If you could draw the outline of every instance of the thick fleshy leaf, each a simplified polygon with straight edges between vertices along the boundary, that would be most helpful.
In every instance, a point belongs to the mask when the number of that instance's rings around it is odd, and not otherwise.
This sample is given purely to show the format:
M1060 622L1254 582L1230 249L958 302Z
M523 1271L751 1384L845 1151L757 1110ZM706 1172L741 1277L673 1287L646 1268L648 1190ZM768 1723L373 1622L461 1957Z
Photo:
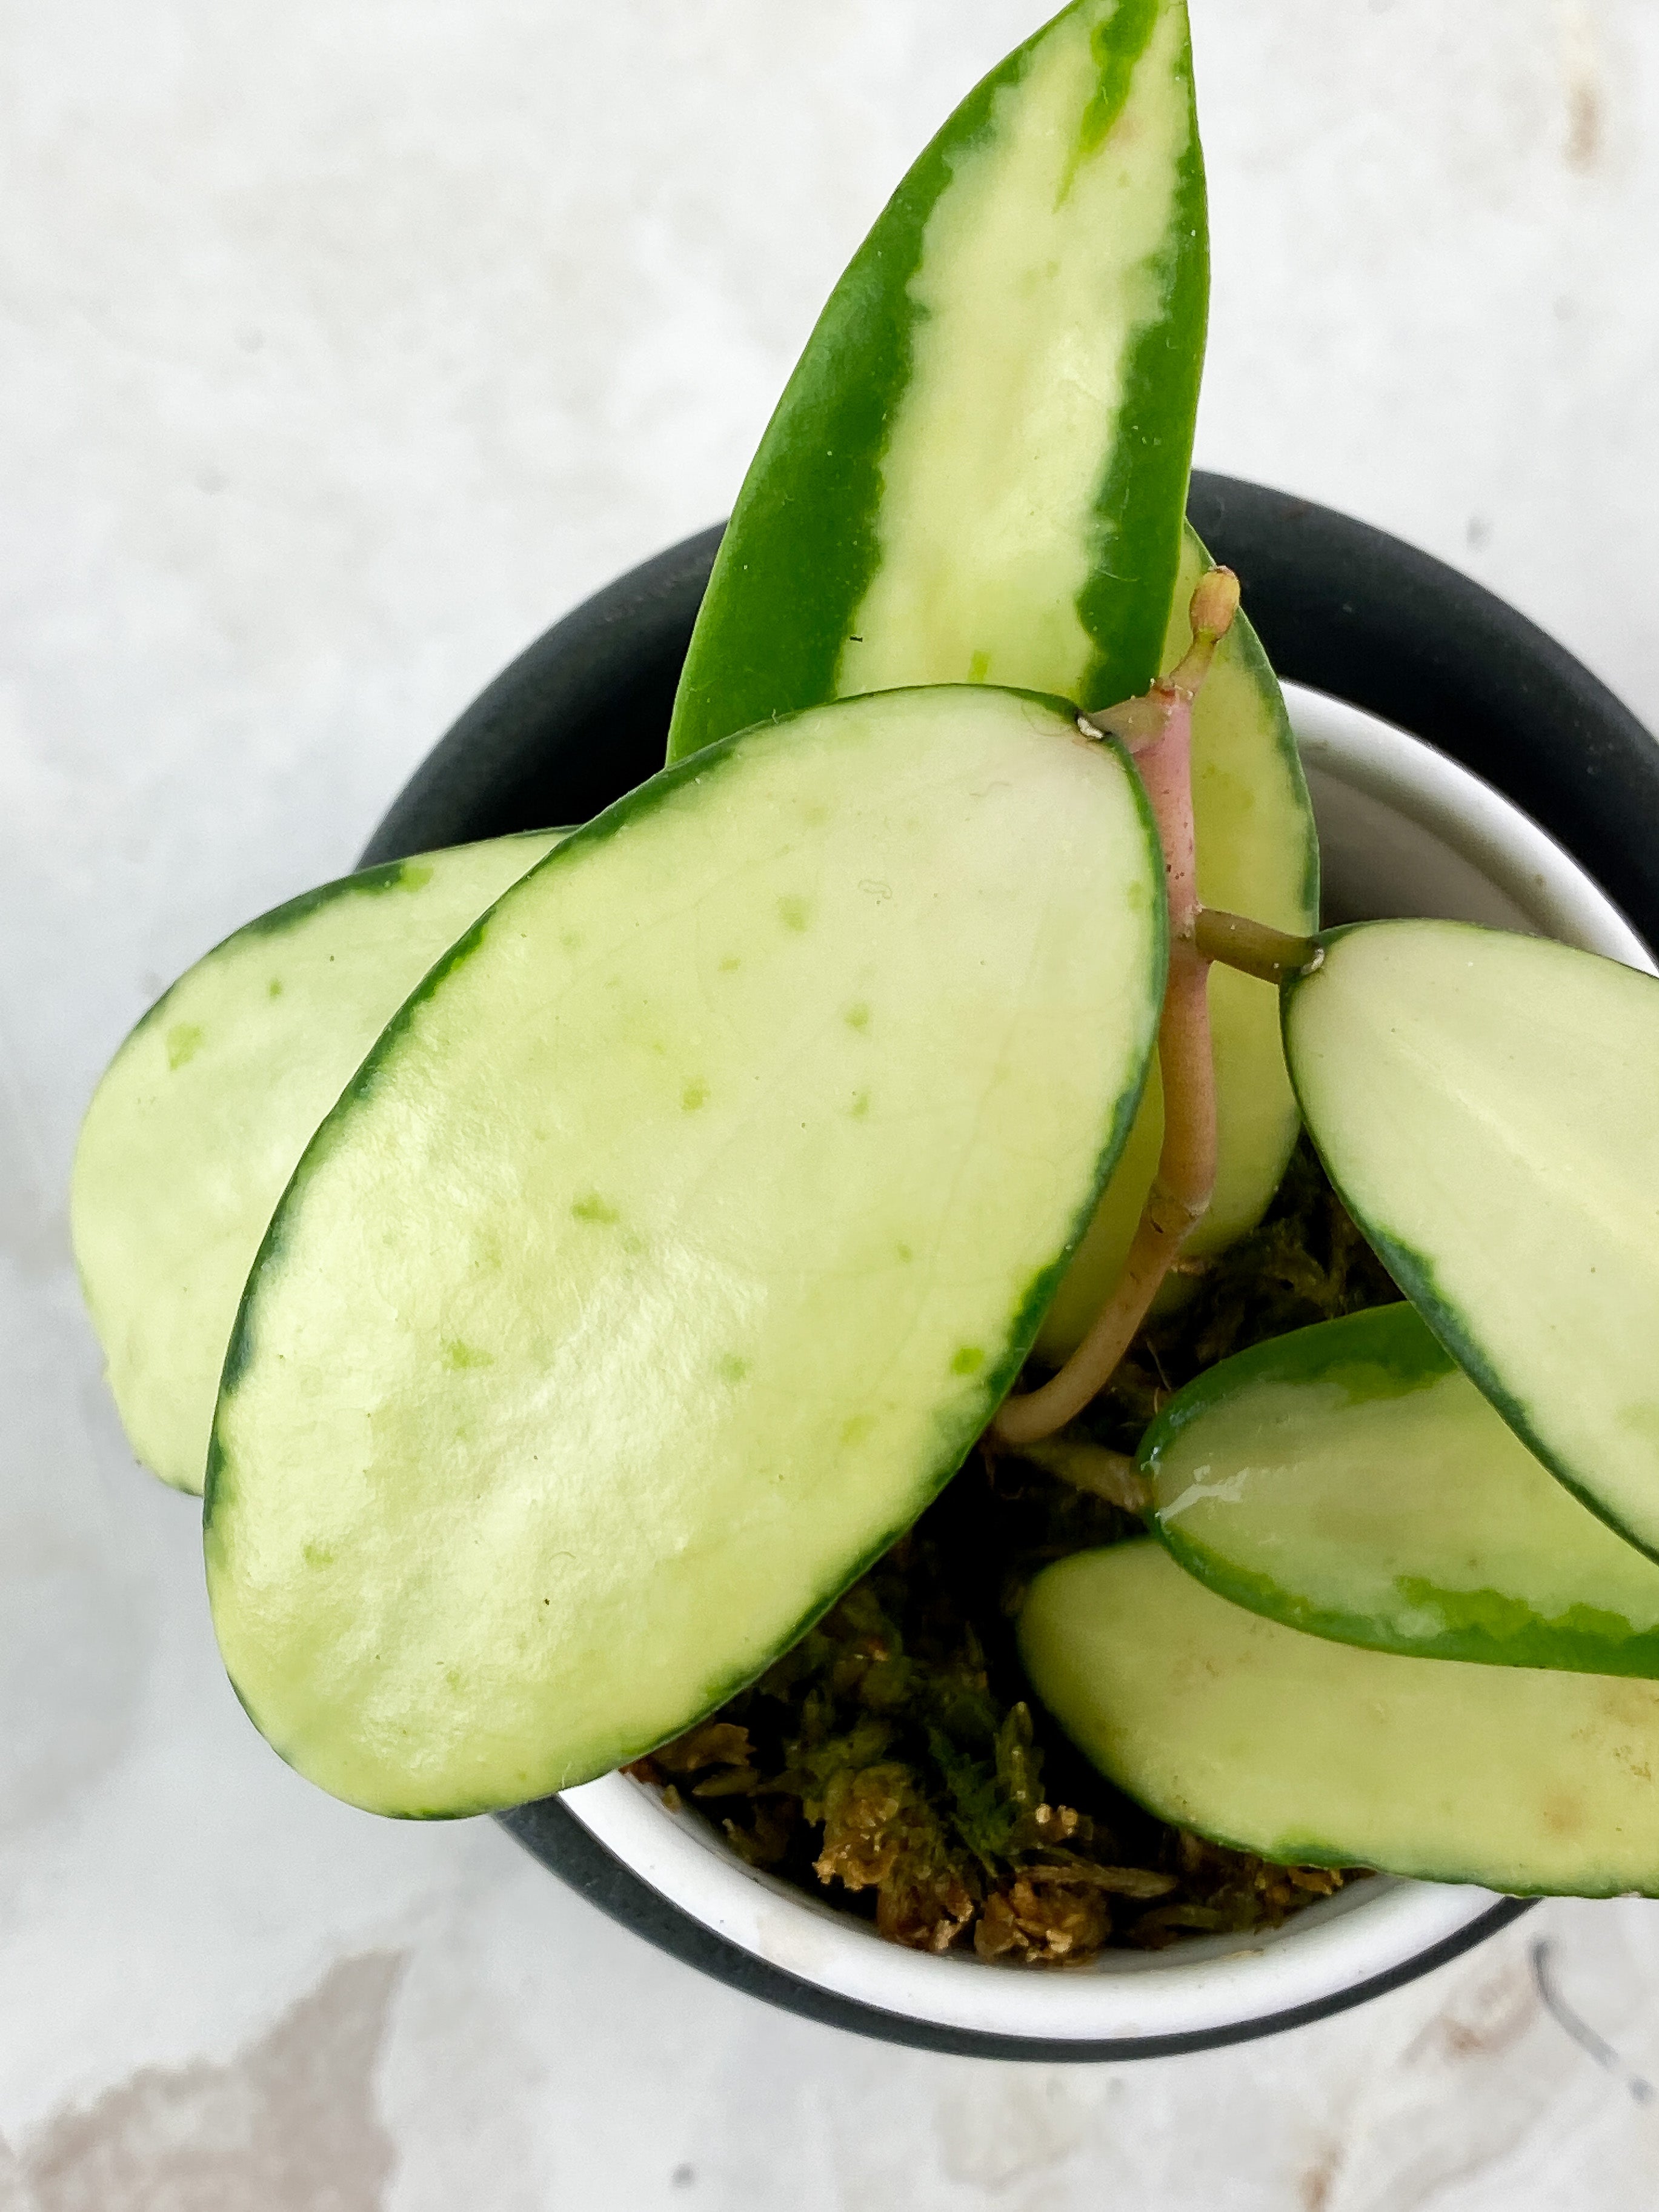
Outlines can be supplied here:
M1460 1364L1539 1459L1630 1540L1659 1557L1659 979L1553 942L1446 922L1395 921L1331 933L1322 966L1284 992L1285 1055L1310 1133L1339 1191L1396 1280Z
M1164 1820L1280 1863L1365 1868L1521 1893L1659 1893L1659 1829L1653 1820L1654 1775L1659 1769L1659 1684L1583 1674L1476 1665L1359 1650L1305 1635L1228 1602L1183 1573L1157 1542L1141 1540L1060 1560L1033 1583L1019 1624L1020 1648L1034 1686L1061 1726L1103 1773Z
M246 925L197 963L137 1024L100 1080L80 1134L70 1197L73 1239L87 1304L106 1354L111 1387L135 1455L170 1485L199 1496L221 1369L243 1288L275 1207L307 1144L383 1028L428 969L496 897L547 852L558 831L503 838L370 869L309 892Z
M1260 1346L1206 1370L1169 1402L1141 1442L1141 1463L1152 1485L1154 1529L1179 1563L1222 1595L1297 1629L1381 1650L1507 1665L1659 1677L1659 1566L1607 1528L1546 1470L1461 1371L1412 1307L1403 1304L1309 1328Z
M455 1814L524 1801L598 1774L677 1734L760 1671L913 1519L959 1464L1023 1361L1054 1278L1123 1143L1152 1049L1164 968L1161 862L1140 787L1121 753L1082 738L1064 707L983 688L886 694L752 732L657 778L568 841L495 906L398 1017L301 1163L252 1279L225 1373L207 1491L206 1561L221 1649L247 1710L287 1759L335 1793L385 1812Z

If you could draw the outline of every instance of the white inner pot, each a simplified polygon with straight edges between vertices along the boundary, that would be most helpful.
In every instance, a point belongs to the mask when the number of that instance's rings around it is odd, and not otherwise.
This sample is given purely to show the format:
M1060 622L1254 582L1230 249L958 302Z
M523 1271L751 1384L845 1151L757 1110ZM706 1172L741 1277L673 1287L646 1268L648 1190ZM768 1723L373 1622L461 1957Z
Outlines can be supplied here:
M889 1944L852 1917L742 1863L697 1814L665 1812L656 1794L618 1773L565 1793L564 1803L600 1842L665 1898L734 1945L806 1983L891 2014L952 2028L1066 2043L1176 2036L1224 2029L1323 2001L1401 1966L1465 1929L1496 1901L1488 1891L1373 1876L1306 1909L1279 1929L1249 1937L1193 1938L1160 1954L1108 1952L1077 1969L1037 1970L954 1954L938 1958ZM1604 895L1557 843L1493 789L1425 744L1368 714L1319 694L1286 687L1320 830L1328 921L1431 915L1547 935L1655 973L1647 949Z

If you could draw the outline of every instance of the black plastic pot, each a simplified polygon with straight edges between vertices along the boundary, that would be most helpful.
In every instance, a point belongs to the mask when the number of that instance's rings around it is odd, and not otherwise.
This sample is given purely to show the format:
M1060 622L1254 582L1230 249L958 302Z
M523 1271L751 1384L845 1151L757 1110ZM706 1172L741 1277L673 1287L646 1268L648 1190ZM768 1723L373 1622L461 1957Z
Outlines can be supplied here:
M1659 944L1659 747L1613 696L1555 641L1469 579L1395 539L1315 504L1224 477L1198 474L1191 485L1191 520L1215 556L1240 573L1246 606L1281 678L1327 692L1402 726L1483 777L1553 834L1610 895L1649 944ZM520 829L584 820L660 767L674 688L721 531L715 526L640 566L554 625L493 682L434 749L387 813L362 857L365 865ZM1206 2033L1123 2043L1071 2044L957 2031L884 2012L820 1990L751 1956L680 1911L611 1855L556 1798L501 1815L504 1825L546 1866L611 1917L682 1961L794 2013L895 2042L981 2057L1100 2060L1161 2055L1240 2041L1328 2015L1417 1978L1480 1942L1526 1910L1524 1900L1502 1902L1451 1939L1317 2004Z

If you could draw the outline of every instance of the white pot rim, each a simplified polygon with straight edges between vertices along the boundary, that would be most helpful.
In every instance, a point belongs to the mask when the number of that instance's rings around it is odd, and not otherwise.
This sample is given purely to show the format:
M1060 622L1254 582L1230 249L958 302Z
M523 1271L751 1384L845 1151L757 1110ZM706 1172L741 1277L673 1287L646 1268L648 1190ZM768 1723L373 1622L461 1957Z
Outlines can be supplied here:
M740 1953L815 1990L882 2014L942 2030L1063 2045L1181 2042L1257 2027L1280 2016L1325 2007L1465 1936L1504 1903L1488 1891L1370 1877L1309 1907L1279 1929L1242 1937L1193 1938L1158 1953L1107 1951L1080 1968L1034 1970L954 1951L936 1958L884 1941L862 1923L739 1861L696 1814L665 1813L654 1792L619 1774L565 1793L562 1802L599 1841L659 1894Z
M937 1958L884 1942L862 1923L741 1862L696 1814L667 1813L654 1793L620 1772L565 1793L561 1802L594 1839L669 1905L750 1961L834 2001L884 2015L899 2037L1003 2039L1065 2055L1079 2045L1114 2047L1114 2054L1222 2042L1342 2008L1480 1942L1524 1907L1481 1889L1372 1876L1305 1909L1279 1929L1248 1936L1190 1939L1160 1953L1107 1952L1077 1969L1034 1970L953 1953ZM1341 785L1363 823L1367 803L1409 824L1444 872L1488 885L1502 920L1507 901L1520 924L1656 973L1647 946L1576 860L1499 792L1422 741L1348 703L1290 684L1285 692L1314 792Z

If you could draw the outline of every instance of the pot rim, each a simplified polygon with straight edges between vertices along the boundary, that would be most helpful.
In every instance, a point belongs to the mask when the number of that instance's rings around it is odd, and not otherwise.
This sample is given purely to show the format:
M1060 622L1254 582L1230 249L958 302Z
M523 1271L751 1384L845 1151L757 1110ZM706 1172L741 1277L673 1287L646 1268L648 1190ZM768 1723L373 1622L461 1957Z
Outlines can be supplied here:
M1659 750L1614 698L1559 647L1479 586L1395 540L1304 501L1223 478L1194 477L1192 515L1214 551L1243 573L1251 613L1283 679L1309 684L1295 714L1316 768L1322 746L1390 804L1428 785L1430 814L1461 793L1467 821L1448 844L1478 866L1510 845L1515 884L1544 878L1559 896L1551 930L1584 941L1583 925L1600 917L1601 950L1650 966L1637 927L1659 937L1659 854L1641 846L1640 823L1659 818ZM684 1961L787 2009L888 2040L987 2057L1096 2061L1216 2047L1330 2015L1442 1965L1516 1918L1530 1901L1378 1878L1312 1907L1265 1940L1204 1939L1149 1958L1109 1953L1097 1966L1041 1976L964 1958L931 1959L885 1945L851 1917L746 1868L696 1819L673 1820L624 1776L499 1816L534 1855L611 1916ZM659 766L674 683L720 533L716 528L623 577L541 638L481 696L413 776L368 847L365 864L548 820L580 819ZM1637 927L1579 874L1588 845ZM1401 704L1437 751L1376 726ZM1545 799L1561 842L1516 811L1516 800ZM1389 763L1401 743L1435 764L1415 779Z

